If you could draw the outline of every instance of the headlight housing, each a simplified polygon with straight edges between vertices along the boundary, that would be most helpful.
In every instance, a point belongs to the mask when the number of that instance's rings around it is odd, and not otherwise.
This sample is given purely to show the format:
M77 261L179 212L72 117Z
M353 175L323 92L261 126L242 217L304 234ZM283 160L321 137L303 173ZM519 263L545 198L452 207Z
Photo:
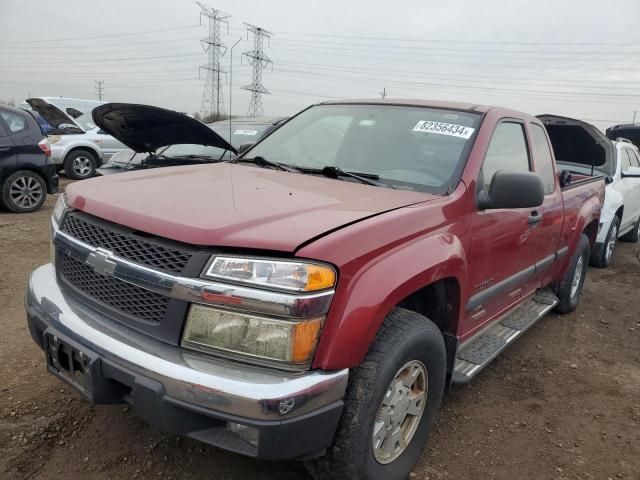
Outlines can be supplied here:
M230 256L215 256L205 270L203 276L207 278L225 280L231 282L258 286L266 288L296 292L311 292L329 289L335 286L337 276L335 270L330 266L323 264L296 260L242 257Z
M59 225L65 212L69 209L68 204L67 204L65 195L63 192L59 197L53 209L52 218L55 224Z
M300 320L294 320L266 317L196 304L191 304L182 341L182 347L234 357L236 356L244 360L250 359L255 363L269 364L283 368L296 369L308 368L311 364L323 323L323 317Z

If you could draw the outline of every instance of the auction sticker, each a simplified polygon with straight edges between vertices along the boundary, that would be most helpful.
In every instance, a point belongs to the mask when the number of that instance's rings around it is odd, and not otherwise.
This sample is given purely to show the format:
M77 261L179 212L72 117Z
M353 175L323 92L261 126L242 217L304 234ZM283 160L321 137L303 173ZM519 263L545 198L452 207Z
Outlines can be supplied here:
M235 130L234 134L238 135L242 135L253 136L257 135L259 132L256 130L236 129L238 130Z
M431 121L419 121L413 129L413 131L439 134L453 136L466 139L469 139L476 129L461 125Z

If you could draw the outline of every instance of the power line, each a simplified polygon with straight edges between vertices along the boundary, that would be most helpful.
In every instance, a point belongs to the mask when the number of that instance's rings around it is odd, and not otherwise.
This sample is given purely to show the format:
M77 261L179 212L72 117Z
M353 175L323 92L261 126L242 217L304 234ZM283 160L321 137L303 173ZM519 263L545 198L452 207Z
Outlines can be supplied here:
M188 29L200 26L198 25L188 25L186 26L176 27L133 32L114 34L89 36L83 37L75 37L52 39L30 40L11 42L3 42L3 45L32 44L31 43L47 45L51 42L58 42L69 41L86 40L102 38L112 38L129 36L142 35L150 33L155 33L178 30Z
M250 66L252 66L252 83L241 88L252 92L248 112L249 117L263 116L262 94L271 94L262 84L262 73L264 68L273 63L269 57L264 52L264 38L268 39L274 34L259 27L245 23L247 30L247 35L252 32L254 41L253 50L248 52L244 52L241 58L247 58Z
M404 37L359 36L353 35L348 35L304 32L280 32L279 35L290 36L302 36L307 37L311 36L350 39L358 39L388 41L421 42L426 43L461 44L516 45L533 45L562 46L600 46L604 47L613 46L620 46L625 47L634 46L640 43L640 39L633 40L629 40L619 43L589 42L571 42L549 41L545 42L535 41L529 41L525 42L519 41L503 41L497 40L493 41L475 40L445 39L420 39Z
M220 41L220 34L221 24L228 24L227 20L230 16L197 1L196 3L201 9L200 16L208 17L208 27L209 33L208 38L201 41L204 48L208 55L208 65L199 67L206 70L206 78L202 96L201 109L202 116L209 116L213 119L220 119L223 112L223 94L221 84L221 73L227 74L221 67L220 62L226 51L226 46Z

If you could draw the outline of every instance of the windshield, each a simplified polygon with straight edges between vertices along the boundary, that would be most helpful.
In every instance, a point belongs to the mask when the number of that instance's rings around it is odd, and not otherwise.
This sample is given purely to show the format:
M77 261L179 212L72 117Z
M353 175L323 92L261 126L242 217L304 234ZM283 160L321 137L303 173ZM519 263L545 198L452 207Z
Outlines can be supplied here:
M214 125L210 125L211 129L226 140L233 146L237 148L244 144L257 142L267 131L271 126L271 124L258 124L236 123L231 123L231 141L229 141L229 123L219 123Z
M169 146L163 150L159 151L158 155L169 157L184 157L195 156L216 159L220 158L226 150L221 148L210 146L195 144L177 144Z
M271 161L298 168L321 169L326 166L337 167L343 171L374 176L385 184L397 188L435 193L443 193L447 191L456 173L472 136L481 118L479 114L441 109L384 105L320 105L308 109L278 129L248 152L247 157L262 157Z
M74 120L76 124L78 124L83 130L87 131L95 128L96 124L93 121L92 114L91 110L81 115Z

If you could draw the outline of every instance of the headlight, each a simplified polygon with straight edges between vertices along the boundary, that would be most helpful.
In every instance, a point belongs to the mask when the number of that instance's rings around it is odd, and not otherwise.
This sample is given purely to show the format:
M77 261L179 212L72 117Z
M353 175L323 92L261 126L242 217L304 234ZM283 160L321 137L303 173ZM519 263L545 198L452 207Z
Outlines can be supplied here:
M239 283L255 285L270 288L301 292L316 291L335 287L336 273L332 267L322 264L275 259L238 257L228 256L215 256L203 275L208 278L219 279Z
M61 221L64 214L68 208L66 201L65 195L63 192L59 197L55 205L53 210L52 217L54 222L59 225Z
M183 347L214 353L219 353L233 356L237 354L244 359L253 358L256 363L280 364L284 367L305 368L310 366L315 351L324 318L319 318L297 321L264 317L238 312L234 312L201 305L193 304L190 309L182 342Z

